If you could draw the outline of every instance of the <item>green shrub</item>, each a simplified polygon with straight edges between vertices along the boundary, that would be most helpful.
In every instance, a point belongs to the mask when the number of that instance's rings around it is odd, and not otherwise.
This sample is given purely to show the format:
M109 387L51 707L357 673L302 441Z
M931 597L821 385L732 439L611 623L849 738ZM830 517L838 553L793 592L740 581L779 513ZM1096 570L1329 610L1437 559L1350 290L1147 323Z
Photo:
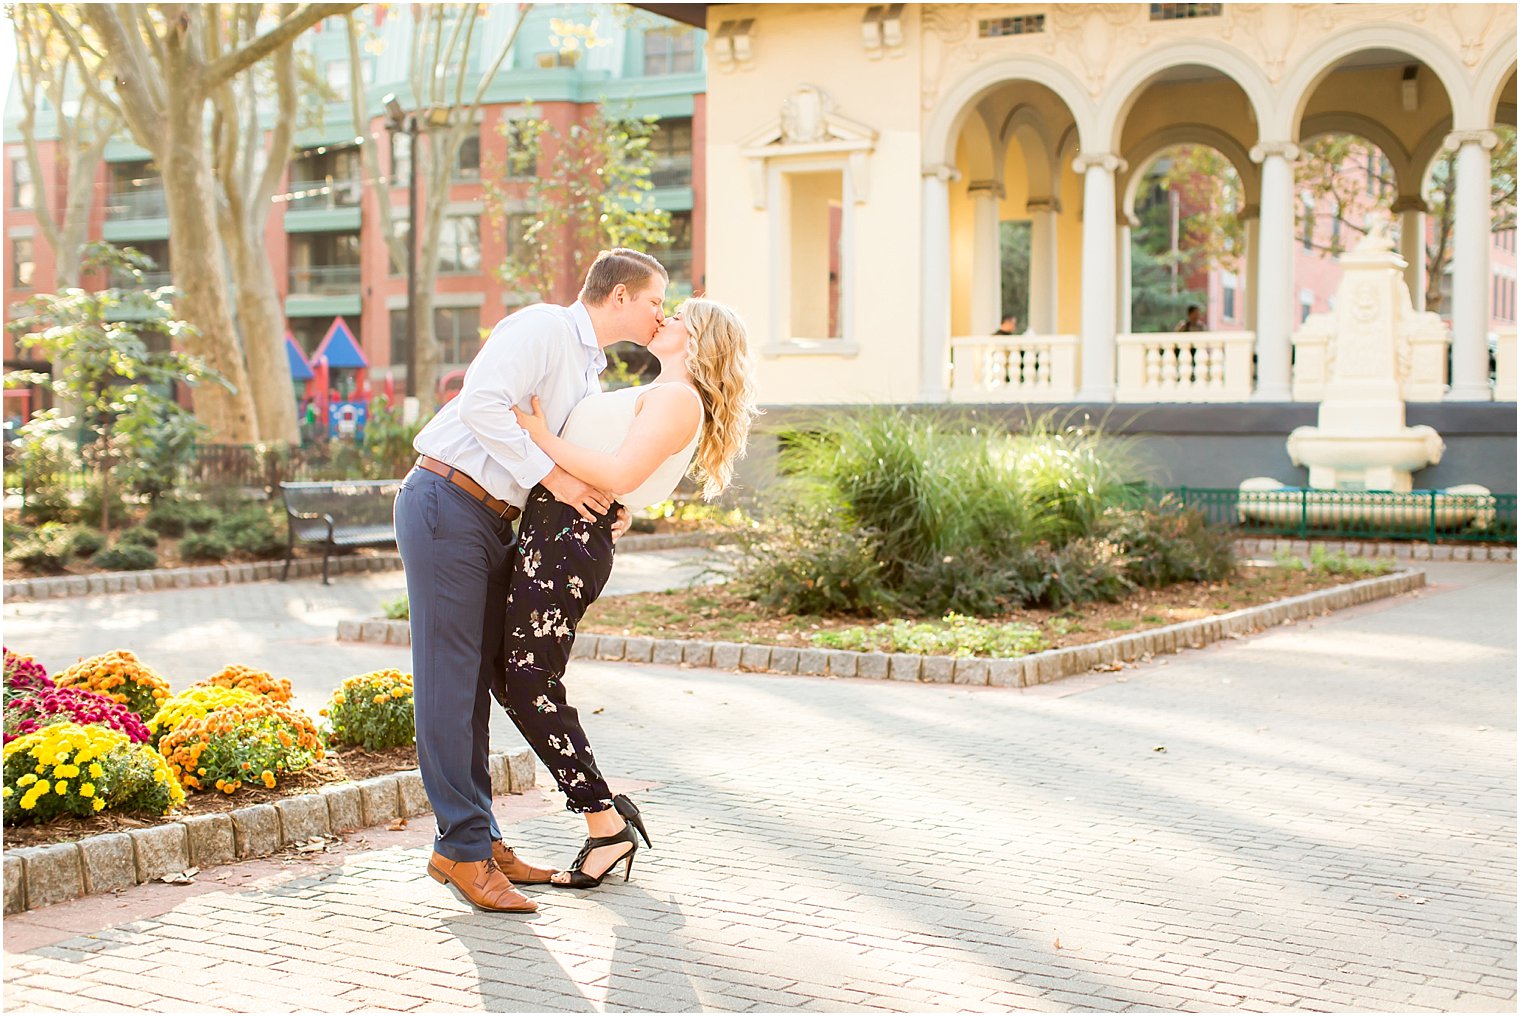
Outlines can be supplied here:
M146 518L146 524L161 535L175 537L183 536L186 532L206 532L213 528L221 517L214 507L204 502L160 500L149 512Z
M986 622L950 612L939 621L916 623L899 619L871 626L816 633L810 637L813 644L821 647L869 652L913 653L922 655L975 656L1010 658L1048 649L1048 642L1040 629L1026 624Z
M367 750L377 750L413 743L415 736L412 674L389 669L347 678L320 713L327 719L331 742L361 746Z
M257 502L246 502L232 514L223 518L212 532L221 538L234 550L252 557L264 559L278 557L284 554L286 541L277 529L266 506Z
M70 547L73 532L69 526L58 522L46 522L39 526L26 538L15 545L9 553L9 559L33 571L48 574L62 573L73 556Z
M182 558L189 561L218 562L226 559L231 553L231 547L225 538L215 533L202 533L196 532L185 536L181 541L178 548L179 554Z
M1318 545L1311 547L1309 566L1315 571L1322 574L1337 575L1349 575L1357 578L1385 574L1395 567L1393 560L1356 557L1348 556L1343 552L1331 552Z
M892 607L894 602L883 582L883 569L876 556L874 533L863 529L841 509L805 500L781 500L765 523L736 530L737 556L730 570L737 591L763 605L795 614L853 614L875 616Z
M393 620L409 620L409 598L404 595L397 599L383 603L382 608L386 618Z
M1125 577L1141 587L1156 588L1184 581L1216 581L1227 577L1235 568L1234 536L1228 528L1209 524L1202 512L1183 508L1168 494L1159 504L1130 509L1110 507L1103 520L1102 531L1105 538L1116 545L1123 558Z
M92 485L85 493L75 513L75 517L78 522L93 526L100 524L102 499L98 486ZM112 526L119 525L129 520L132 508L123 500L122 491L113 486L107 497L109 509L109 521Z
M113 571L136 571L156 568L158 564L158 554L148 546L123 541L108 549L99 552L94 559L96 565L103 569Z
M159 541L159 533L147 526L140 525L127 528L118 534L116 539L118 544L126 544L150 548L155 548Z
M92 557L105 546L106 538L101 532L88 526L82 525L71 526L71 531L67 538L67 544L70 554L74 557L83 559Z

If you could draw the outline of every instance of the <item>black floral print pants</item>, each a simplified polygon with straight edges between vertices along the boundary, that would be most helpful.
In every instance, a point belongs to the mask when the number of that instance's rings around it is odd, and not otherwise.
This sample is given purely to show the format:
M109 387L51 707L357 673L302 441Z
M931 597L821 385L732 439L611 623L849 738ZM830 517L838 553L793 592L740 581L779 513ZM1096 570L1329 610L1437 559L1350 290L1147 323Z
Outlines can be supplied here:
M567 797L567 809L578 814L611 808L611 793L598 769L575 708L568 704L563 681L576 629L587 607L599 596L611 572L614 550L611 528L618 506L614 505L594 523L585 521L575 509L558 501L540 484L530 492L520 521L518 553L507 596L503 654L505 669L492 692Z

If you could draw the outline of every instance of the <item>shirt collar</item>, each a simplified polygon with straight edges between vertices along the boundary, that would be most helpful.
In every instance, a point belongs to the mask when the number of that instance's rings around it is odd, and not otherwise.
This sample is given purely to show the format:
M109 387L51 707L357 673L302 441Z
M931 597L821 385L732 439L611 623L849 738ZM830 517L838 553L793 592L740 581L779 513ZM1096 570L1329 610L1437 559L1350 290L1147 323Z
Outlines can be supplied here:
M576 300L569 307L578 337L591 354L590 364L598 374L607 366L607 360L605 352L598 342L588 310L581 301Z

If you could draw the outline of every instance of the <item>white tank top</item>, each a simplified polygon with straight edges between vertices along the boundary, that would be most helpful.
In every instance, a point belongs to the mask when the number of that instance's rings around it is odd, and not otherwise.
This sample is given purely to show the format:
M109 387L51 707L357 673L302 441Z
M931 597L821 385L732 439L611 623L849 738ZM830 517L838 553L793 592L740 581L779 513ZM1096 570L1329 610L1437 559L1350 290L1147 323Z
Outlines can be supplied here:
M656 388L670 384L686 389L700 401L700 395L690 385L668 382L626 388L593 394L580 401L572 411L560 436L573 444L610 454L617 453L631 431L640 397ZM689 466L702 432L701 422L696 433L684 448L661 463L650 477L632 491L617 493L617 501L634 512L668 499Z

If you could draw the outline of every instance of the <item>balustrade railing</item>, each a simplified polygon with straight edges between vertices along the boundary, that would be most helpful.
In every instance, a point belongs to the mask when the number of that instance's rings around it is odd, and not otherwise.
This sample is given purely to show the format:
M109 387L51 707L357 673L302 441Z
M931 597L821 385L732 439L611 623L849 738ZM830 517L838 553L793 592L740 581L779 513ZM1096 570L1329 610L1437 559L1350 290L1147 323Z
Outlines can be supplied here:
M1190 332L1123 334L1116 336L1116 400L1122 402L1232 402L1249 400L1253 389L1252 355L1255 342L1254 332Z
M121 221L160 218L167 217L167 207L165 193L162 187L140 187L122 190L111 193L105 210L106 218L113 221Z
M1077 390L1079 338L1074 335L1030 335L957 337L951 340L952 381L952 399L961 402L1018 402L1067 401L1074 398Z
M294 211L323 210L354 207L359 204L362 194L362 185L360 180L327 178L322 180L292 181L288 199L288 209Z
M345 295L356 291L360 281L360 265L341 265L337 266L315 266L291 268L289 273L290 293L302 295Z

